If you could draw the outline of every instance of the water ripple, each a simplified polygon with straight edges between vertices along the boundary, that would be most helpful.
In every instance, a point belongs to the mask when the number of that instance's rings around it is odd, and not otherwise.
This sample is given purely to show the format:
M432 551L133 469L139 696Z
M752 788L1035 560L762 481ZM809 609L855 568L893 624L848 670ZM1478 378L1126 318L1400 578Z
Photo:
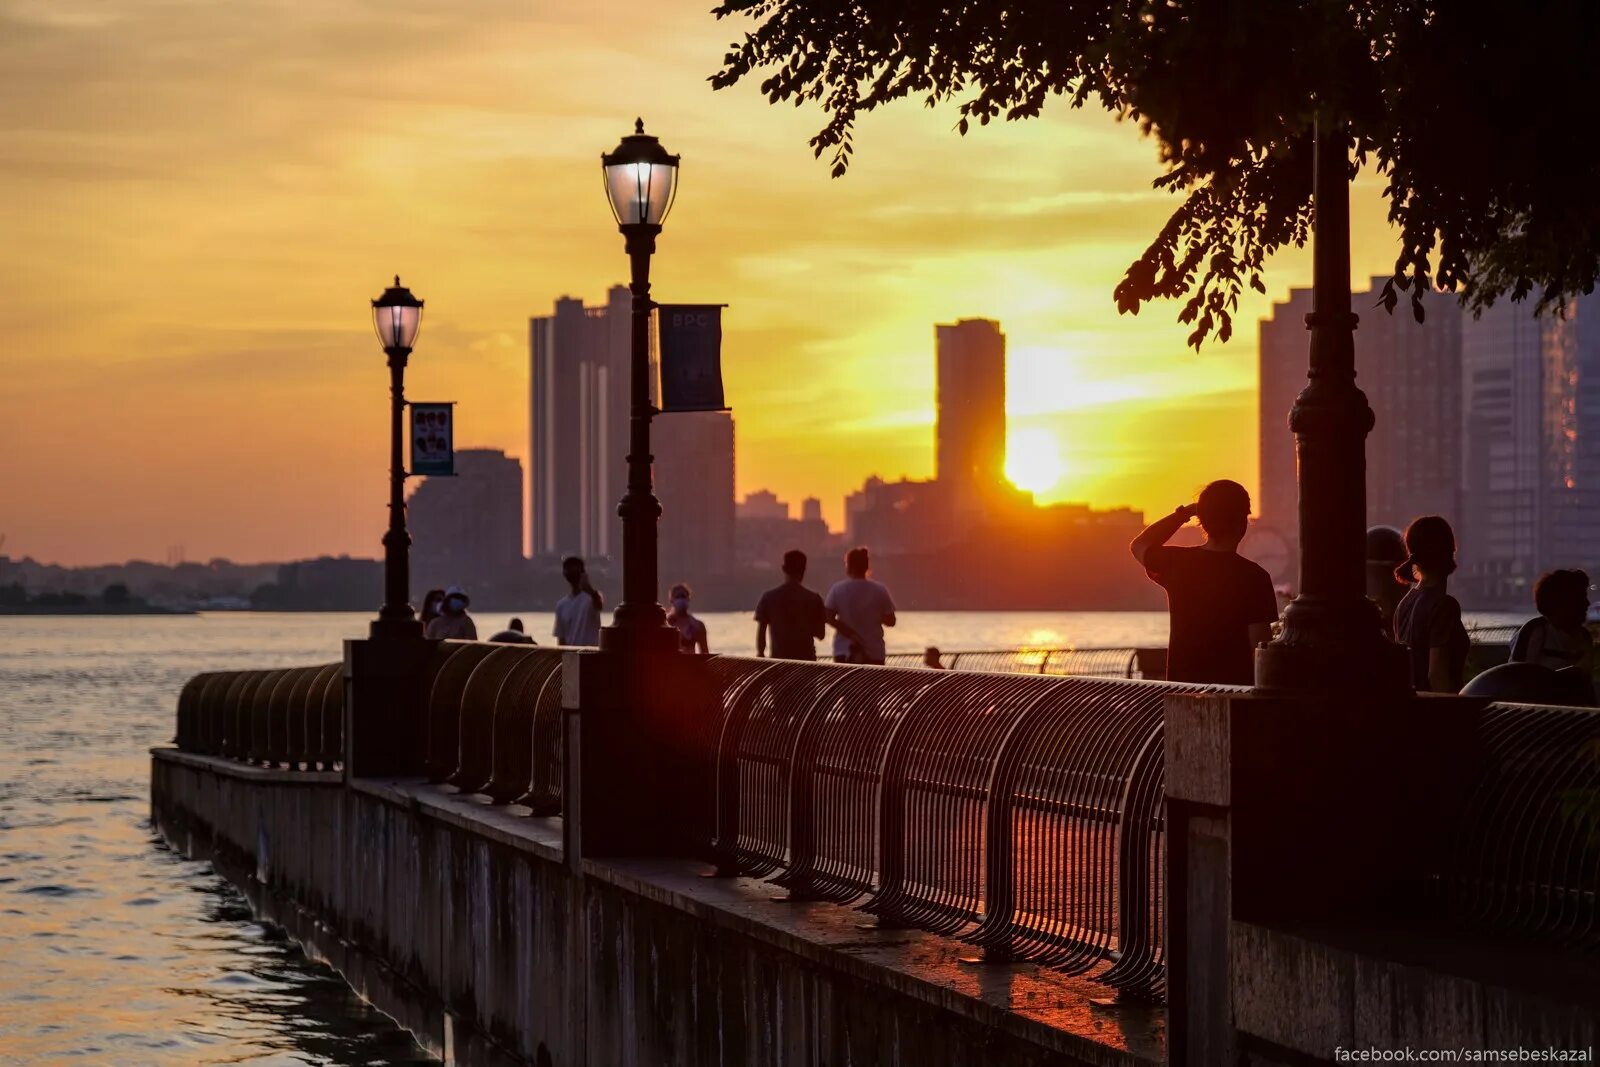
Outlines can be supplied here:
M206 669L321 662L337 654L340 639L361 630L351 616L242 616L215 618L0 618L0 901L0 1063L72 1063L191 1067L198 1064L317 1064L376 1067L433 1062L391 1021L355 996L333 970L305 958L290 941L255 920L243 898L207 864L174 854L153 834L147 813L149 747L170 740L176 694L187 677Z

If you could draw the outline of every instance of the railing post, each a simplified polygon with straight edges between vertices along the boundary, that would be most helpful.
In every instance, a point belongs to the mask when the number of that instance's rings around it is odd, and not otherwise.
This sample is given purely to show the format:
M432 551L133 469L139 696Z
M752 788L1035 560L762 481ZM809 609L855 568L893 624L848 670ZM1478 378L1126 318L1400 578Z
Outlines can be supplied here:
M421 639L379 638L344 642L344 771L346 779L361 777L416 777L424 774L424 737L421 718L426 704L424 688L428 662L439 642Z
M1241 1035L1268 1036L1282 1044L1282 1019L1295 1017L1306 990L1290 977L1304 974L1305 960L1293 947L1270 936L1256 936L1247 961L1234 958L1242 937L1287 925L1359 922L1378 916L1393 922L1398 901L1415 896L1449 813L1460 806L1474 762L1472 732L1480 702L1459 698L1310 696L1259 692L1171 693L1165 698L1164 729L1168 862L1169 1063L1174 1067L1200 1067L1235 1062ZM1312 1030L1299 1030L1306 1043L1285 1051L1291 1062L1327 1056L1327 1045L1310 1041ZM1242 964L1250 969L1247 995L1236 971ZM1327 982L1356 980L1330 973Z
M706 658L660 650L645 642L623 642L620 648L563 653L562 696L566 727L563 800L564 832L570 862L601 856L708 857L713 833L714 777L704 740L704 723L711 697Z

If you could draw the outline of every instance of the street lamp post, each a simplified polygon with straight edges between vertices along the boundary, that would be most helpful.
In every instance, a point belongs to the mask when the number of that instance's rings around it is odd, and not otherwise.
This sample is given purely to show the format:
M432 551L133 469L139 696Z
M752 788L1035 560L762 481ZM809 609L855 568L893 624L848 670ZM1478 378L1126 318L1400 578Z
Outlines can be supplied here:
M656 137L646 134L640 118L633 134L624 137L616 149L601 156L607 194L631 263L631 406L627 488L617 510L623 525L623 594L612 623L601 634L601 648L675 647L667 642L673 636L658 600L657 537L661 506L653 491L650 432L653 413L649 389L649 316L654 305L650 297L649 267L657 236L674 200L679 157L666 152Z
M1257 652L1256 684L1267 689L1402 692L1409 687L1403 650L1381 632L1377 607L1365 594L1366 493L1365 439L1375 423L1373 412L1356 382L1353 335L1359 320L1350 307L1349 139L1342 122L1326 114L1318 118L1314 150L1313 311L1305 317L1310 335L1308 385L1299 395L1288 421L1296 437L1301 551L1299 596L1285 610L1280 637Z
M402 424L405 405L404 372L420 326L423 302L401 285L397 274L393 286L372 302L374 325L388 361L391 379L391 404L389 525L383 539L385 554L385 601L369 630L372 638L420 638L424 633L409 601L409 547L412 542L407 531L403 492L405 475L402 441Z

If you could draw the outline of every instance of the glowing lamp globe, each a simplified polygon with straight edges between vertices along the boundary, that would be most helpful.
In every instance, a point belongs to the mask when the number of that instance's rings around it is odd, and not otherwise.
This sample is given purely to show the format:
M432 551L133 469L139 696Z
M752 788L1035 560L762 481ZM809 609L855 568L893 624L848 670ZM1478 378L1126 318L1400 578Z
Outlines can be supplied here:
M634 134L624 137L614 151L602 155L603 172L609 201L619 226L660 226L672 206L680 157L666 152L657 138L644 132L642 119L638 119Z
M375 329L385 351L399 349L410 351L413 347L420 325L423 303L406 288L400 285L398 274L393 286L385 290L380 297L372 301Z

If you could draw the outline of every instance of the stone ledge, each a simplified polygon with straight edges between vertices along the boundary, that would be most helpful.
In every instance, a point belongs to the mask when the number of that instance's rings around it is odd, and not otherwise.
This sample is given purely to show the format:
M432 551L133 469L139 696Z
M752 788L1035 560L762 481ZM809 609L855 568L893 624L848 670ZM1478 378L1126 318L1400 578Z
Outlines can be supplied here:
M228 758L185 752L173 746L157 746L150 749L152 759L163 760L236 778L263 783L284 783L302 785L343 785L343 772L295 770L284 768L268 768Z
M1114 1067L1144 1067L1165 1062L1165 1011L1151 1005L1100 1006L1111 992L1098 983L1031 964L965 964L959 960L978 951L954 939L914 930L879 928L864 911L824 902L780 902L781 888L755 878L708 878L712 865L680 860L586 859L582 865L583 875L822 966L860 978L1086 1062ZM352 782L352 789L530 853L545 862L564 863L559 818L534 818L416 779L365 779Z

